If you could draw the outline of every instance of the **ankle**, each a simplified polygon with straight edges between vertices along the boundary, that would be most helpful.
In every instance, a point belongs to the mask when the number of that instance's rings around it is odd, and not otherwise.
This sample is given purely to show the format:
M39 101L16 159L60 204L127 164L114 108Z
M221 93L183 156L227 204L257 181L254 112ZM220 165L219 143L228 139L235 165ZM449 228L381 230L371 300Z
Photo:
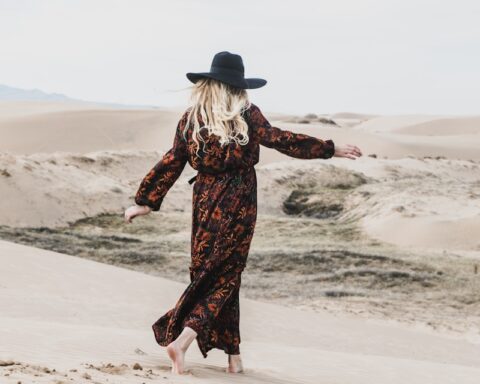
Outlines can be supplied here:
M191 343L186 340L179 338L178 338L172 342L172 346L176 349L178 349L184 353L186 352L188 348Z
M182 352L186 352L189 347L195 338L196 338L197 334L194 330L188 327L185 327L181 334L179 336L174 342L175 346L182 350Z

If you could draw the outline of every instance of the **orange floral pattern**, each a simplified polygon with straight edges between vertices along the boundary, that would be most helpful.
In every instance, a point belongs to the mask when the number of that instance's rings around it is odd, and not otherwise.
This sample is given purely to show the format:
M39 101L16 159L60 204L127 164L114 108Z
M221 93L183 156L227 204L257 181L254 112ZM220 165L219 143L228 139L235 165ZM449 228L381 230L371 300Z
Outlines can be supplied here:
M159 210L165 196L182 172L187 162L199 172L193 179L192 216L190 283L174 307L156 321L152 326L158 345L166 346L177 337L186 325L198 332L197 342L203 356L207 358L207 352L213 348L218 348L229 354L239 354L240 335L239 326L239 291L241 283L241 275L245 267L257 217L257 180L254 166L259 160L260 145L275 149L289 156L302 159L331 158L335 150L333 141L316 138L305 134L296 133L271 126L256 104L251 103L243 116L248 124L249 141L244 147L233 142L222 147L215 135L208 135L205 130L200 131L205 142L204 153L202 141L198 158L191 127L185 127L189 109L184 113L177 126L173 146L142 180L135 196L135 202L139 205L147 205L155 211Z

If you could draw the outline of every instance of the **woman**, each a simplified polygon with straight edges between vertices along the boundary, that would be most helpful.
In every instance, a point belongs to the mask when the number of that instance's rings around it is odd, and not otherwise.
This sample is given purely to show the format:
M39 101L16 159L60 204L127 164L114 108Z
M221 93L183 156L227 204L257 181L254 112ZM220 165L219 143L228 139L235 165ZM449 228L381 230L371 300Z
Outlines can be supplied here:
M156 321L152 326L157 344L167 347L168 354L172 361L172 372L182 374L184 369L184 355L195 338L205 359L210 348L219 348L229 355L227 372L236 373L243 371L239 347L240 342L239 321L239 289L255 227L257 212L257 181L254 166L259 160L259 146L263 145L277 150L289 156L302 159L341 157L354 159L362 154L358 147L350 145L335 148L333 140L323 140L303 134L298 134L271 126L258 107L249 101L246 89L260 88L266 84L266 79L245 78L242 57L224 50L216 54L212 62L210 72L187 73L187 78L194 83L191 99L193 104L182 116L177 126L173 146L143 179L135 196L136 205L126 209L125 218L128 223L135 217L159 210L165 195L181 174L187 162L199 172L189 182L193 184L190 283L174 307Z

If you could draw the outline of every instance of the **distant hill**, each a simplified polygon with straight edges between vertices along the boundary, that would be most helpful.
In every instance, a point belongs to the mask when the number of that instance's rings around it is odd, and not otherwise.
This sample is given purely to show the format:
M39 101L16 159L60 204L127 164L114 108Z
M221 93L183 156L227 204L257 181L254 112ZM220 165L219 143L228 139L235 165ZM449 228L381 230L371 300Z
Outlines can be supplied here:
M34 101L67 102L75 102L95 105L113 108L119 108L134 109L138 108L155 109L169 109L151 105L136 105L106 102L87 101L78 99L71 98L63 94L57 93L47 93L38 89L23 89L0 84L0 101Z
M70 98L65 95L57 93L47 93L37 89L22 89L0 84L0 100L5 101L73 101L75 100Z

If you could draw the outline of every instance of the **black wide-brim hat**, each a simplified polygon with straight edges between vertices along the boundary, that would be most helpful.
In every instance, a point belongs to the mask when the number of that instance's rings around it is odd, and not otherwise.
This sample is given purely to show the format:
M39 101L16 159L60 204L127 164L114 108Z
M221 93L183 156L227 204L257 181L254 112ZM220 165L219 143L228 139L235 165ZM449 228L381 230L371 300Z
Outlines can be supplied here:
M244 68L243 61L240 55L231 53L227 51L222 51L215 55L212 61L210 72L204 72L194 73L190 72L186 74L187 78L193 83L195 83L202 78L212 78L237 88L246 89L255 89L263 86L268 82L264 79L260 78L244 78Z

